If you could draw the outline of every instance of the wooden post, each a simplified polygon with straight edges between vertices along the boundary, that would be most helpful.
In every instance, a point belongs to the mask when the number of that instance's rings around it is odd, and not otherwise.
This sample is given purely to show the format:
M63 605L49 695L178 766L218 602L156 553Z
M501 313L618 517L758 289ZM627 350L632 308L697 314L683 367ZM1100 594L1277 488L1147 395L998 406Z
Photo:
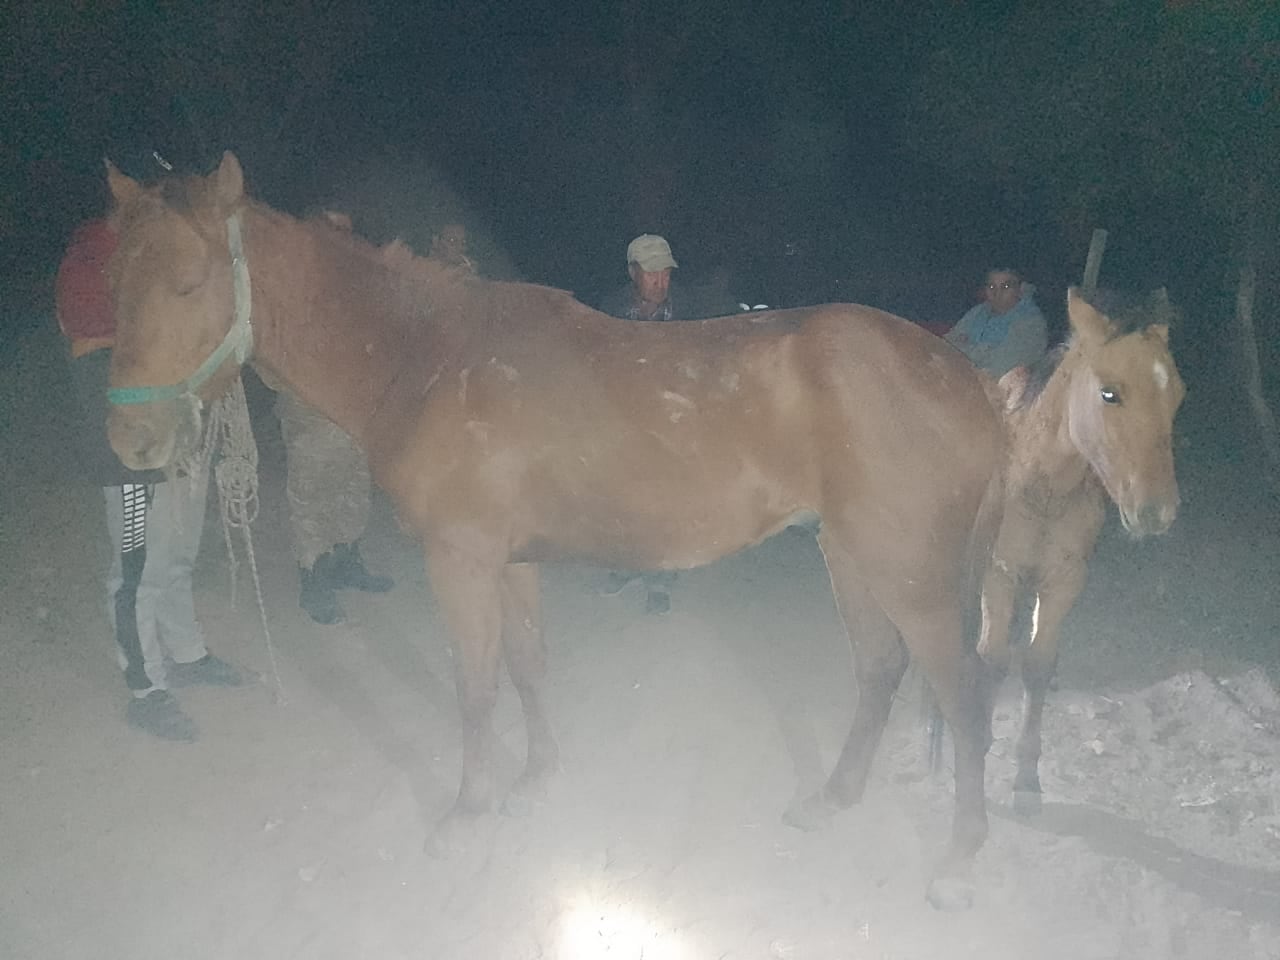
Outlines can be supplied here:
M1251 263L1241 268L1236 300L1236 319L1239 331L1246 389L1258 428L1267 464L1266 479L1273 489L1280 493L1280 436L1274 416L1264 394L1253 317L1256 280L1255 269Z
M1098 228L1093 231L1082 283L1083 291L1086 295L1096 292L1101 264L1107 241L1108 235L1107 230Z

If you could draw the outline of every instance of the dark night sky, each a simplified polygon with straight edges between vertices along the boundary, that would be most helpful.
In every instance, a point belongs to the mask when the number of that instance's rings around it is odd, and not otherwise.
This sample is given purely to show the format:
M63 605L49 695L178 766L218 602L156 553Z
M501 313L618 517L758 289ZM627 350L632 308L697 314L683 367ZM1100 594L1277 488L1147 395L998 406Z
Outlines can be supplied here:
M1183 335L1197 349L1230 319L1230 279L1246 253L1274 277L1280 162L1280 15L1271 0L1092 3L1087 21L1051 4L760 2L645 0L592 6L557 3L312 3L266 0L252 4L37 3L7 15L0 163L4 275L49 274L70 228L101 202L103 154L141 173L153 148L185 169L210 169L224 148L237 151L257 196L299 215L322 203L347 208L375 241L398 233L420 246L440 220L460 216L525 276L592 296L622 278L624 244L643 229L668 235L690 278L722 262L734 268L739 297L779 304L856 299L929 321L959 317L984 266L1012 262L1040 284L1045 312L1060 317L1063 285L1078 279L1092 227L1111 229L1103 282L1136 286L1164 284L1198 319Z

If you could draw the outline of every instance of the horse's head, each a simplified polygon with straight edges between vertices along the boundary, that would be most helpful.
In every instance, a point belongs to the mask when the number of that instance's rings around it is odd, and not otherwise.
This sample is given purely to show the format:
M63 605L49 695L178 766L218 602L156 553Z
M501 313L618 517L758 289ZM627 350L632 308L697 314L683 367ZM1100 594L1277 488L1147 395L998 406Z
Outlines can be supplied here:
M1126 530L1138 536L1163 533L1173 523L1180 501L1173 460L1172 427L1174 418L1186 391L1169 350L1169 324L1173 311L1163 288L1138 305L1103 313L1073 289L1068 292L1069 315L1073 336L1067 424L1072 442L1088 460L1118 508Z
M119 232L119 244L109 270L116 323L110 378L108 430L111 444L124 464L134 469L162 467L179 458L198 436L201 406L228 388L250 348L248 282L241 251L234 267L232 248L239 248L239 211L244 202L242 170L234 155L226 152L218 169L207 177L171 177L147 188L119 172L108 162L108 182L116 204L111 217Z

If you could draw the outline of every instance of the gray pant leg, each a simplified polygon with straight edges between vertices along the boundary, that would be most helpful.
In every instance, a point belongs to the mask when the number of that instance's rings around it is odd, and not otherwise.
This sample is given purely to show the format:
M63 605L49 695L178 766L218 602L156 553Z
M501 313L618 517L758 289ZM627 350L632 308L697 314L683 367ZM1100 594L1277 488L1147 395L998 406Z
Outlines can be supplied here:
M122 589L126 589L123 550L126 533L131 537L144 540L149 533L150 509L146 511L142 537L137 538L138 530L126 530L124 498L126 489L120 486L103 487L111 559L105 583L108 617L116 642L117 659L130 687L140 694L145 688L141 678L135 678L130 668L128 652L122 647L122 631L117 621L118 603ZM134 588L132 603L125 604L123 610L131 609L146 677L155 688L165 689L164 652L160 645L150 606L150 599L145 597L142 582L151 563L147 562L143 567L141 578ZM138 494L142 488L138 485L131 485L131 494ZM140 551L131 549L132 558L136 560Z
M162 646L173 662L186 663L201 659L208 651L194 611L192 573L201 540L208 497L208 470L193 482L185 479L157 485L151 512L148 518L148 557L143 577L143 586L149 586L148 568L154 572L155 600L151 607Z

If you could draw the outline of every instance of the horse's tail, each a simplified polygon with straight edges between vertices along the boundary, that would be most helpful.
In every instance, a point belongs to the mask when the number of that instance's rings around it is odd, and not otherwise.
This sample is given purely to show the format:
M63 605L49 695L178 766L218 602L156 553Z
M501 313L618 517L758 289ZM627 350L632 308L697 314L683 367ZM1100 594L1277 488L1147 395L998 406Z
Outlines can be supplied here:
M982 628L982 608L981 597L984 578L991 560L1002 520L1005 503L1005 451L1002 446L971 528L966 562L964 634L967 643L972 643L975 647ZM936 773L940 767L944 730L943 718L926 680L922 677L924 687L921 700L925 716L928 766L931 773ZM992 695L994 691L983 690L984 699Z

